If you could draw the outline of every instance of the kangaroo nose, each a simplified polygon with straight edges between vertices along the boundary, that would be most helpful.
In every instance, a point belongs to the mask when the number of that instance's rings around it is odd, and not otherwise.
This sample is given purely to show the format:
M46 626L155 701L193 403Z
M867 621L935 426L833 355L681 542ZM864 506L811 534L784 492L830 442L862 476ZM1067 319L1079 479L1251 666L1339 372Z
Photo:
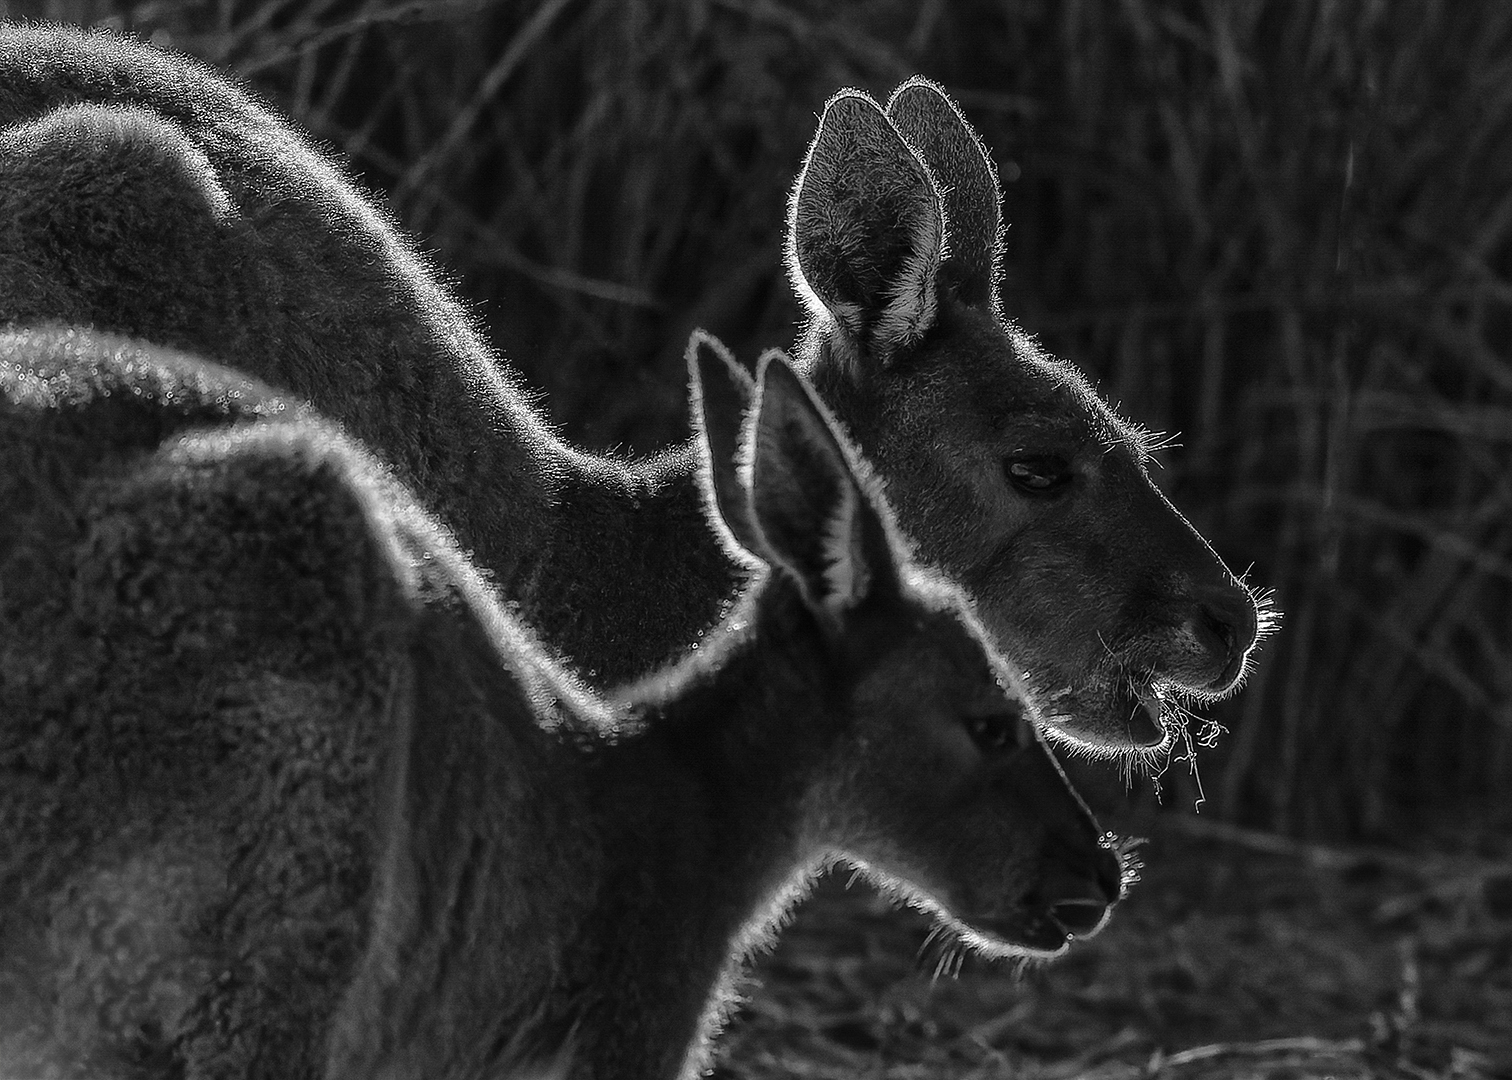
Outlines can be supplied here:
M1246 654L1255 642L1258 632L1258 611L1248 591L1237 585L1225 584L1200 591L1197 597L1198 612L1195 624L1199 637L1221 664L1220 670L1210 684L1210 689L1219 692L1228 689L1239 677Z
M1067 933L1079 937L1086 937L1096 933L1106 920L1109 910L1120 897L1122 888L1122 864L1118 854L1107 848L1100 848L1094 857L1092 866L1079 865L1074 868L1066 864L1054 865L1047 873L1041 888L1041 896L1049 905L1050 914Z
M1124 862L1122 856L1111 847L1104 846L1100 848L1097 870L1098 881L1110 903L1122 898Z

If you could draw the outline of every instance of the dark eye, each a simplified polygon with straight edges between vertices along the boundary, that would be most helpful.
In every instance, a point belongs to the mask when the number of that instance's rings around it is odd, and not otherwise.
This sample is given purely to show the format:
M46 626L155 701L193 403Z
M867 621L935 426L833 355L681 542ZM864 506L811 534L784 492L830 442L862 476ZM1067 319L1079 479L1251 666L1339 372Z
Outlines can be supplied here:
M967 731L982 753L990 758L1023 748L1033 736L1022 713L1015 708L1006 705L1002 708L969 715L965 721Z
M1005 472L1009 480L1022 492L1032 495L1042 495L1054 493L1068 484L1072 478L1069 463L1058 455L1026 455L1010 457L1005 463Z

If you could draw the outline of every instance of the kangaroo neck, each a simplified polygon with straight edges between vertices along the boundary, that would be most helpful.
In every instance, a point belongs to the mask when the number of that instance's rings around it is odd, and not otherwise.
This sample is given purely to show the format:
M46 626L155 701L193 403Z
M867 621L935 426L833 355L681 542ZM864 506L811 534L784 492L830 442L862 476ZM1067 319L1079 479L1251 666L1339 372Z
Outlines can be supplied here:
M826 745L825 705L801 670L815 663L804 629L747 609L747 599L705 648L713 655L687 660L625 692L646 704L637 735L606 752L593 791L608 866L599 902L619 927L594 966L599 982L587 1020L594 1029L592 1075L667 1077L698 1074L750 953L769 939L773 925L806 888L825 853L809 827L812 776ZM752 628L731 631L730 624L748 621ZM774 687L781 687L782 705L774 700Z
M694 451L687 444L635 463L622 463L572 451L559 451L551 532L527 579L504 587L521 606L522 617L582 670L589 682L599 689L619 685L659 668L683 654L715 625L739 586L738 570L714 538L694 472Z

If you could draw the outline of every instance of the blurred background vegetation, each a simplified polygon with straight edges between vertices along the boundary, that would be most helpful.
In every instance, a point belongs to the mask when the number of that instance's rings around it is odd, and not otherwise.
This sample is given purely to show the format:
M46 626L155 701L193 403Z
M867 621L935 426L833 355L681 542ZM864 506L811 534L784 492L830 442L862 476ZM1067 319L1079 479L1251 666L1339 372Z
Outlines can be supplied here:
M1202 759L1208 813L1314 837L1379 837L1444 816L1501 814L1512 808L1512 70L1512 5L1493 0L576 0L38 0L0 4L5 14L113 25L229 68L343 156L430 250L568 434L590 445L649 450L685 434L682 351L689 328L706 325L743 353L791 341L798 315L780 264L787 193L825 99L843 85L879 96L916 71L946 84L994 153L1006 196L1006 308L1051 350L1081 365L1128 415L1180 437L1157 479L1233 567L1273 592L1286 617L1243 695L1210 711L1230 731ZM1167 802L1190 807L1196 788L1181 768L1166 777Z

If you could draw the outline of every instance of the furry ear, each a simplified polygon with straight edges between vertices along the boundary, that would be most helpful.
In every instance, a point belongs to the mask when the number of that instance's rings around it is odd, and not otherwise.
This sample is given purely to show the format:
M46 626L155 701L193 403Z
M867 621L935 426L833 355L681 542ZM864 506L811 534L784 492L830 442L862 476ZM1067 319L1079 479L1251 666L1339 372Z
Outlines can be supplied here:
M901 85L887 102L887 116L924 161L940 188L949 226L950 255L940 274L963 303L988 306L998 313L998 285L1002 238L1001 196L995 169L979 137L940 86L918 75Z
M919 340L933 324L936 316L936 278L944 252L945 222L943 204L927 168L872 98L856 91L843 91L828 102L791 198L787 258L792 284L815 320L834 320L833 344L846 366L882 365Z
M696 433L695 443L700 460L698 476L709 510L710 523L732 557L745 564L764 563L764 544L751 516L749 492L739 479L739 461L743 434L757 398L756 381L719 340L700 328L691 333L685 356L689 368L691 421Z
M897 568L883 511L869 492L842 437L813 392L782 356L767 357L761 368L759 402L752 433L749 469L750 497L754 518L774 565L797 579L807 603L816 613L834 620L870 595L897 588Z

